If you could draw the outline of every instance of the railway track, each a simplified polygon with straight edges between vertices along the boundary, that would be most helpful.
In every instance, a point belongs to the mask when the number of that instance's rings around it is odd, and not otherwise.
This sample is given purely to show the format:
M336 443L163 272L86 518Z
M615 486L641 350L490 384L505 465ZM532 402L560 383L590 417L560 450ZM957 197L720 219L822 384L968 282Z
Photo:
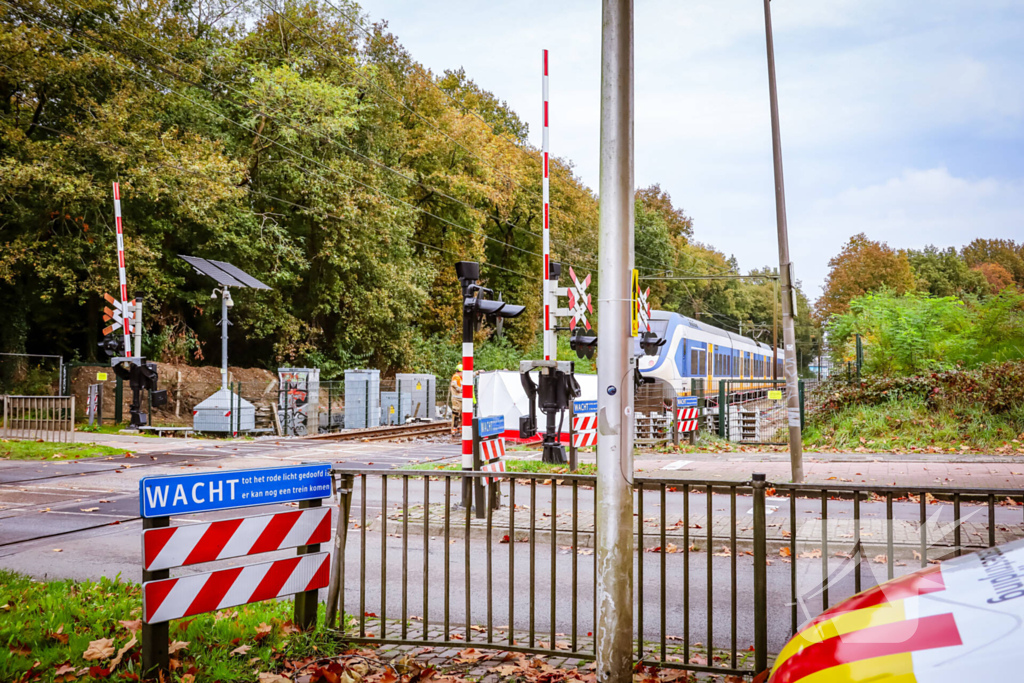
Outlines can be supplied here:
M415 423L401 426L390 426L353 430L347 430L340 432L309 437L309 439L337 441L386 441L395 439L417 437L451 435L451 426L447 423Z

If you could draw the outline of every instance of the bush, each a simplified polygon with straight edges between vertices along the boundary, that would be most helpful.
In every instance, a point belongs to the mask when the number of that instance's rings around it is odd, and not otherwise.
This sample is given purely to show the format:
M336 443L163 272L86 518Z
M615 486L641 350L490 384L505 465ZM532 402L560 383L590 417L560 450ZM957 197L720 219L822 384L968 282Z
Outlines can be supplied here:
M989 363L973 370L951 370L911 376L886 377L882 376L867 377L853 384L839 379L830 380L824 388L822 401L810 410L811 418L825 418L850 406L863 405L871 406L912 397L925 401L929 409L948 408L954 410L981 408L992 414L1024 411L1024 361L1009 361L1000 363Z

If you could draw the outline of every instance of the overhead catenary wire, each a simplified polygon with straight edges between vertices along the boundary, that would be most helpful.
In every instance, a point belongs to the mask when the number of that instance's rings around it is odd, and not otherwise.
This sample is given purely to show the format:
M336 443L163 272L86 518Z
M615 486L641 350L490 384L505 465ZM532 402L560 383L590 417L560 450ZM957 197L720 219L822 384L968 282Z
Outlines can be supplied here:
M397 202L453 227L482 237L486 240L535 256L541 256L536 252L530 251L489 236L437 215L410 202L393 196L371 184L367 183L333 168L258 132L250 131L246 126L215 110L142 73L128 65L120 63L110 55L106 54L50 25L46 22L30 16L36 22L93 52L108 59L115 64L151 82L158 87L192 103L232 124L313 164L322 167L331 173L350 180L391 200ZM327 182L326 178L304 166L296 165L302 171ZM4 0L0 0L1 3L25 15L25 13Z
M401 171L368 156L336 140L332 136L314 132L300 125L295 125L292 120L282 121L267 114L270 110L280 115L283 111L271 109L266 102L253 98L252 94L243 92L197 67L182 60L163 49L117 25L111 24L116 29L152 49L159 51L171 59L241 96L261 106L253 107L240 101L231 103L274 121L295 131L326 138L328 142L358 157L364 161L396 175L430 193L449 200L473 212L486 213L486 209L469 204L435 187L426 184ZM155 66L135 55L129 54L119 48L113 48L127 57L136 59L184 83L202 89L217 98L218 94L196 81L192 81L159 66ZM507 220L503 220L490 216L499 225L506 225L514 229L536 237L541 235ZM68 0L74 5L103 21L103 18L72 0ZM497 240L501 244L533 255L537 254L503 241ZM567 249L581 255L579 251L566 245ZM572 266L580 263L566 260ZM590 265L596 265L596 261L587 260Z
M259 196L268 200L300 210L338 220L347 220L343 216L313 208L248 187L244 192ZM218 184L233 190L240 189L237 184L215 179L197 171L165 162L148 160L148 163L161 168L170 169L189 174L206 181ZM108 141L91 140L75 134L55 129L44 124L37 124L39 128L55 134L89 144L113 148L123 151L129 151L127 147ZM402 238L407 242L460 258L464 255L410 238ZM515 274L525 278L531 277L529 275L491 262L484 261L480 267L496 269ZM171 186L165 181L161 180L167 187Z
M452 103L465 110L481 122L495 135L500 135L491 124L470 107L459 101L444 90L431 77L430 82L432 86ZM358 18L354 18L332 2L332 0L323 0L348 21L350 25L359 30L372 42L376 37ZM517 145L514 141L510 141L514 147L531 160L538 161L543 167L543 160L535 157L528 151ZM657 264L670 271L677 269L656 260L644 254L639 254L640 257ZM536 198L542 200L543 198L530 188L523 189ZM571 223L578 227L584 227L574 217L569 216ZM317 41L300 29L292 22L288 20L291 25L315 42ZM259 0L265 8L271 9L265 0ZM566 215L561 209L554 207L560 214ZM711 265L715 265L705 259L700 259ZM276 7L272 10L277 12Z
M381 93L425 123L429 127L455 144L461 149L484 165L495 171L513 186L519 186L510 176L504 173L493 164L489 163L450 135L439 128L429 119L410 107L398 97L386 89L377 85L367 78L359 71L344 62L334 50L325 47L323 43L298 26L290 19L268 4L266 0L258 0L266 9L278 15L298 32L318 46L325 57L331 58L327 52L339 58L339 66L347 68L354 73L368 86ZM523 187L524 191L540 200L540 195L531 189ZM552 240L552 242L561 244L567 248L573 250L568 244L560 241ZM429 79L432 86L436 87L441 93L445 92L436 85L433 79ZM525 231L541 238L541 235L532 231ZM579 223L574 221L574 226L583 227ZM592 265L596 266L596 257ZM516 147L513 142L509 141L512 146ZM465 108L464 104L458 106ZM493 134L493 128L489 128ZM526 230L520 227L518 229Z

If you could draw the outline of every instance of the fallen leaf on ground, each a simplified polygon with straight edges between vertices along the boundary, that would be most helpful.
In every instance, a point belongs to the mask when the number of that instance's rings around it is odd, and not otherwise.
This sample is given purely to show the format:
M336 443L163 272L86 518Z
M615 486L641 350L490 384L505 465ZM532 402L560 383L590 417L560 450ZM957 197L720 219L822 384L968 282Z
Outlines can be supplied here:
M455 661L463 663L472 663L487 659L490 655L484 653L479 651L474 648L468 648L459 652Z
M80 511L85 512L92 512L96 511L100 509L99 507L92 507L90 508L84 508L80 509Z
M230 652L231 655L242 655L247 654L251 650L251 646L247 645L241 645Z
M258 683L291 683L291 680L279 674L267 672L263 672L258 674Z
M65 663L54 670L55 681L61 681L68 682L76 679L75 667L69 663Z
M878 555L873 558L873 562L881 564L886 564L887 562L887 556L885 555Z
M190 641L180 641L174 640L168 647L168 651L169 655L172 655L179 651L184 649L188 647Z
M134 633L141 630L142 622L140 618L135 620L119 620L119 622L122 626L130 632Z
M109 667L112 670L116 668L121 662L125 654L138 643L137 638L133 635L131 639L124 646L118 650L116 657L112 661Z
M113 640L108 638L95 640L90 642L88 647L83 654L83 658L87 661L91 661L109 658L114 654Z
M791 557L792 553L790 548L784 546L779 549L779 555L783 557Z
M820 558L822 554L820 549L811 549L813 550L803 552L798 554L798 557L807 559Z

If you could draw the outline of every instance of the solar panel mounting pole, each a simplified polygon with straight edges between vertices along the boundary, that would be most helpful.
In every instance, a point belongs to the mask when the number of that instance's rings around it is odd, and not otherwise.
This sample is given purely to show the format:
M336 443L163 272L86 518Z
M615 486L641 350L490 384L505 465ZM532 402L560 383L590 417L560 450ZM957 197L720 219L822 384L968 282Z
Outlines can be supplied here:
M222 286L221 293L221 308L222 318L221 322L222 332L222 388L227 390L228 386L228 309L229 291L227 286Z
M597 680L603 683L632 683L633 577L633 439L632 418L634 365L631 320L634 215L633 0L603 0L602 19L599 210L600 354L598 377L596 522L597 603L596 644Z

